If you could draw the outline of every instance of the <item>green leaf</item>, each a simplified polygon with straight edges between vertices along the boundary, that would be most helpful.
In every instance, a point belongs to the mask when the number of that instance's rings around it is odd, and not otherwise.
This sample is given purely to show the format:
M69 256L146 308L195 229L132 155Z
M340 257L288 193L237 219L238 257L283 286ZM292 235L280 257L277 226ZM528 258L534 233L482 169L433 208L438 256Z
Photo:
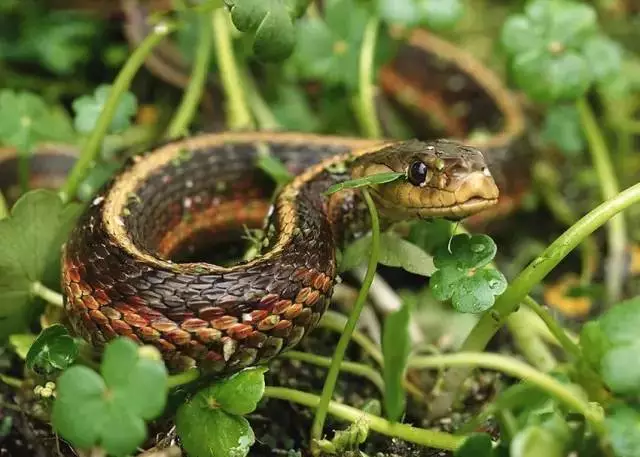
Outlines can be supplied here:
M637 396L640 392L640 364L638 364L638 354L640 350L640 340L633 344L618 346L607 351L604 355L601 361L601 372L603 380L612 391L622 395Z
M430 288L435 298L442 301L451 299L453 307L459 312L472 313L477 313L485 311L495 303L495 296L502 294L507 286L507 282L502 273L494 269L484 268L494 258L497 248L492 239L485 235L473 235L461 234L453 237L450 246L441 246L436 252L434 263L438 269L432 276L430 282Z
M434 30L445 30L450 28L457 24L462 17L464 12L464 8L463 3L459 0L377 0L377 8L382 19L393 24L401 24L407 26L425 25Z
M489 435L482 433L474 433L467 438L464 442L454 453L454 457L491 457L493 453L492 441Z
M90 132L94 129L113 86L104 84L97 87L91 96L85 95L73 101L72 107L75 113L74 125L77 131L85 134ZM109 127L109 133L118 133L130 126L131 119L135 114L137 110L137 98L130 92L125 92L122 95L119 103Z
M273 114L286 130L308 132L317 132L320 128L321 123L311 107L309 102L306 97L304 92L299 86L286 84L281 84L276 88L277 94L270 103Z
M71 136L64 116L59 109L49 108L43 99L38 95L28 92L14 92L10 90L0 90L0 143L8 146L12 146L23 152L29 152L37 142L68 140Z
M0 317L6 317L24 310L25 305L32 299L31 288L33 283L41 280L46 271L56 268L60 260L60 249L81 209L79 204L64 205L56 193L48 190L38 189L24 194L13 206L10 217L0 220L0 269L3 273L0 277Z
M558 105L552 107L547 111L541 135L544 140L549 143L558 147L570 157L575 157L580 152L584 150L585 144L580 117L575 105Z
M269 153L268 149L261 149L260 147L256 165L274 180L278 186L283 186L290 182L293 178L292 174L288 171L282 162Z
M438 247L447 245L453 234L453 223L444 219L434 219L432 220L420 220L415 222L411 225L410 232L408 236L408 240L421 248L426 252L433 255Z
M532 426L519 431L513 439L510 446L510 457L565 457L564 443L554 436L552 432L540 426Z
M9 343L13 349L16 354L23 360L25 360L30 349L33 343L36 339L36 335L29 333L24 334L13 334L9 336ZM2 330L0 327L0 331Z
M640 334L637 332L640 327L640 296L620 302L605 313L599 320L602 331L612 345L616 346L637 343L640 339Z
M318 79L329 85L343 85L351 89L358 88L358 62L365 28L370 14L365 5L355 0L330 0L325 3L325 15L324 19L317 17L306 17L299 21L297 25L296 48L292 57L302 77L309 79Z
M44 329L38 336L31 346L26 357L26 367L41 374L50 374L57 370L63 370L70 366L75 360L78 354L79 350L75 341L69 334L66 328L58 323Z
M264 378L264 374L268 369L264 367L253 367L255 368L246 369L226 378L199 392L198 395L205 397L208 405L214 405L231 414L240 415L245 415L254 411L263 395L265 386Z
M176 415L176 428L183 445L189 456L196 457L246 457L255 441L255 435L249 423L244 417L229 414L219 409L210 409L197 394L192 400L181 405Z
M257 57L261 59L274 61L283 60L290 56L295 44L295 32L293 20L301 15L309 4L310 0L225 0L230 7L232 21L238 30L253 33L255 37L253 49Z
M386 172L355 179L345 181L332 185L325 193L326 196L346 189L352 189L371 186L391 182L405 176L405 173L399 172Z
M605 427L608 433L610 442L616 457L637 457L640 453L640 414L635 410L627 406L619 406L605 420Z
M622 64L622 48L618 43L603 35L596 35L587 40L583 48L583 52L588 62L595 79L599 81L605 81L614 77L620 73Z
M430 276L434 271L433 258L419 247L390 232L385 232L380 235L379 258L379 263L386 266L393 267L400 267L411 273L418 274L424 276ZM338 269L342 272L350 270L356 267L368 259L371 243L371 234L360 238L348 245L344 252Z
M137 345L131 340L121 337L110 342L106 347L101 366L101 375L84 366L73 366L64 371L57 383L57 396L54 402L52 416L52 423L57 432L77 447L87 449L96 446L102 447L106 452L115 456L123 456L133 453L146 437L145 421L158 417L164 409L168 387L166 369L162 361L139 357Z
M544 102L552 102L577 99L586 92L594 79L590 63L583 50L584 42L597 33L596 12L591 6L571 1L558 1L536 0L526 5L525 14L511 16L505 22L502 30L501 41L504 49L511 58L510 64L515 82L535 101Z
M606 336L600 326L599 322L595 321L586 322L581 330L580 335L580 345L582 349L581 354L586 363L597 371L600 372L600 364L603 357L606 352L611 346Z
M385 320L382 338L382 348L384 359L384 366L383 373L385 389L384 396L385 411L388 419L393 422L399 421L404 411L406 399L402 383L404 379L408 357L411 351L411 343L409 335L409 323L412 309L411 301L404 300L399 310L389 314Z

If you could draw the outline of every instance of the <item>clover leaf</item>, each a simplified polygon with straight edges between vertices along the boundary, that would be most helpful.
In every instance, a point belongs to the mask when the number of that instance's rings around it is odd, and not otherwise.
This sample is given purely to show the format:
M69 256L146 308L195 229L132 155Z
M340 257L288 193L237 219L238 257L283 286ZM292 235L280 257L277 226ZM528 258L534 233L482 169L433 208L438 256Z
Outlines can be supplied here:
M41 281L47 272L58 268L60 249L82 207L75 203L64 205L55 192L43 189L37 189L24 194L13 206L10 217L0 220L0 283L0 320L14 316L25 311L24 307L31 300L33 284Z
M369 15L367 8L356 0L330 0L326 2L324 19L319 17L306 17L300 20L297 25L297 45L292 57L302 77L310 79L319 79L329 85L344 85L349 88L356 88L358 84L358 63L364 32Z
M542 137L546 142L556 146L568 156L575 156L584 149L585 142L581 122L577 108L573 105L558 105L552 107L547 111L542 130Z
M503 45L511 60L511 68L515 82L534 100L542 102L553 102L565 100L572 100L584 95L593 82L609 76L619 70L619 63L614 56L605 58L603 62L597 61L597 57L612 50L612 43L604 38L598 38L595 9L587 4L564 0L557 1L535 0L528 3L523 14L511 16L504 24L501 39Z
M635 457L640 455L640 412L627 406L617 406L605 420L605 427L609 436L609 440L614 451L616 457Z
M73 101L72 107L75 113L74 124L77 131L85 134L91 132L94 128L108 98L109 94L112 89L111 85L102 84L96 88L93 95L87 95L80 97ZM132 116L137 112L137 101L135 95L127 91L123 93L115 112L109 128L109 133L116 133L125 130L130 124Z
M506 288L507 284L505 277L497 270L485 267L493 258L497 251L497 247L491 238L485 235L473 235L461 234L453 237L449 246L445 245L438 248L434 257L434 263L437 270L432 276L430 282L430 288L435 298L442 301L451 299L453 307L459 312L472 313L482 312L493 306L496 296L502 294Z
M26 366L30 369L43 374L50 374L57 370L63 370L70 366L75 360L79 352L78 347L75 341L69 334L66 328L58 323L44 329L32 344L26 356Z
M293 51L296 39L295 29L292 20L301 16L311 0L226 0L226 4L230 7L232 21L238 30L253 33L255 37L253 49L258 58L272 61L283 60L290 56Z
M112 456L123 456L133 453L146 437L146 429L145 422L158 417L164 410L168 388L166 368L161 360L140 357L138 345L129 339L121 337L109 342L104 352L99 374L85 366L71 366L57 380L57 396L54 402L52 414L52 422L55 430L75 446L84 449L99 446Z
M463 1L458 0L377 0L377 7L381 17L386 21L392 23L398 23L407 26L425 25L434 30L444 30L452 27L462 18L464 11Z
M12 146L23 152L29 152L37 142L49 140L57 140L62 141L71 139L73 133L67 120L60 112L49 107L41 97L29 92L14 92L10 90L0 90L0 143L5 145Z
M255 441L255 436L248 421L242 416L254 411L264 392L264 375L266 367L254 367L237 373L230 377L217 382L199 392L191 399L179 407L176 418L176 429L188 454L199 457L225 457L229 456L240 457L246 456Z

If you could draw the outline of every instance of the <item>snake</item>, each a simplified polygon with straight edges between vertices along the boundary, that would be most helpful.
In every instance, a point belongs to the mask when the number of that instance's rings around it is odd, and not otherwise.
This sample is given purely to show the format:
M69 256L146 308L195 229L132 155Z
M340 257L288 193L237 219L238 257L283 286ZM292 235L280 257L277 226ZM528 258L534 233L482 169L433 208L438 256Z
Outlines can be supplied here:
M133 158L88 204L63 247L62 270L66 315L74 331L98 348L119 335L156 347L172 371L196 366L208 372L228 374L247 367L265 363L294 346L316 326L329 304L338 275L337 251L369 231L368 208L359 189L345 189L329 195L326 190L336 184L389 172L399 173L396 180L369 186L369 192L384 224L419 219L444 218L458 220L496 205L500 193L481 150L452 140L421 141L417 140L385 141L293 133L252 132L240 133L229 132L197 135L168 143ZM226 264L198 260L197 253L220 250L247 227L261 227L260 248L253 258ZM274 190L273 179L255 164L266 154L280 161L294 177L288 184Z
M383 92L410 106L409 111L394 103L411 121L419 140L374 139L293 132L204 132L162 144L134 156L91 198L62 248L61 281L66 319L72 331L99 349L119 335L157 348L170 370L180 371L194 366L223 375L264 363L295 346L316 327L330 303L335 284L340 281L338 255L346 245L370 232L369 212L359 189L347 189L327 196L327 188L345 181L392 171L403 176L368 188L385 227L399 221L439 218L465 221L470 224L488 214L510 213L527 190L523 116L519 103L491 72L466 52L428 32L416 29L399 51L397 59L381 69L380 82ZM77 158L69 146L51 144L37 149L31 159L33 186L57 187ZM152 74L176 86L182 86L190 70L166 42L146 63ZM129 0L127 34L134 47L149 31L137 2ZM0 150L0 184L4 194L15 179L17 162L15 151ZM279 160L294 179L282 187L256 164L265 155ZM432 140L434 133L421 131L426 118L435 118L450 139ZM229 259L229 252L245 252L247 234L257 231L263 235L253 239L253 257ZM463 137L472 125L495 132L485 139ZM466 111L459 106L462 100L474 100ZM225 119L212 120L222 126Z

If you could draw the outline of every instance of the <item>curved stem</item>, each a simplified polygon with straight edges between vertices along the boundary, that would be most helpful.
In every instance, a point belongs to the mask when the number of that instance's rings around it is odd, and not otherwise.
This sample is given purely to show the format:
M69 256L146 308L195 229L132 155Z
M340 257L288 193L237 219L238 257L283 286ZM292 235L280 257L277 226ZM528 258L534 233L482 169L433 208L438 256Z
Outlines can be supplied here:
M640 183L623 191L614 198L603 203L583 217L561 235L535 259L515 278L502 295L498 297L492 310L484 314L469 334L461 347L461 351L475 352L484 350L489 341L504 324L506 320L526 297L531 289L542 281L550 271L554 268L579 244L589 235L604 224L613 216L631 205L640 201ZM471 370L466 367L459 367L448 371L444 378L443 393L434 402L432 411L436 414L443 414L450 409L456 394L465 379L469 374Z
M344 420L353 422L362 418L366 419L371 429L386 436L395 437L421 445L446 450L456 450L467 437L414 427L400 423L392 423L382 418L343 404L331 401L327 406L328 412L334 416ZM312 408L318 408L321 400L318 396L292 389L267 386L264 392L264 397L294 402Z
M318 406L311 429L311 440L318 440L322 438L322 433L327 412L327 408L332 397L339 373L340 365L342 361L353 332L366 300L367 294L377 268L379 253L379 247L380 229L378 215L375 205L367 189L362 189L363 196L370 212L372 236L371 252L366 276L344 330L338 342L333 356L332 363L327 374Z
M429 356L420 356L409 359L408 366L414 368L440 368L446 366L480 367L499 371L526 381L538 387L554 397L562 403L580 413L590 422L596 432L602 435L604 431L604 416L578 395L569 387L554 378L515 358L497 354L466 352L461 352L456 354Z
M611 161L611 156L609 152L601 130L586 99L582 98L577 101L577 105L586 138L589 144L595 169L598 176L598 180L604 200L609 200L619 193L619 187ZM611 218L607 226L609 257L605 273L607 277L607 286L610 304L617 301L621 294L622 287L625 250L628 242L626 225L624 215L621 214Z
M0 190L0 220L1 220L9 216L9 209L5 198L2 192Z
M375 88L373 82L373 68L377 35L380 23L380 19L376 16L369 17L369 19L365 29L359 62L359 95L358 99L359 103L357 111L359 115L361 126L366 136L370 138L381 138L381 128L377 116L375 105Z
M211 22L208 13L201 13L199 17L199 39L192 74L181 102L168 128L167 136L170 138L175 138L187 133L190 124L196 112L204 89L211 56L213 36L212 38Z
M529 296L524 298L524 304L537 314L547 326L552 333L568 354L576 358L580 357L581 353L580 347L569 338L564 330L558 323L539 303Z
M67 201L73 198L81 181L98 156L103 139L108 130L119 103L122 94L127 91L135 75L153 48L157 45L169 34L174 30L174 26L165 22L161 22L154 27L152 32L146 37L134 51L116 77L95 127L88 137L77 162L69 174L59 193L63 201Z
M63 295L55 291L50 289L39 282L33 282L31 286L31 292L33 295L41 298L47 302L57 307L62 308L64 303Z
M225 8L217 8L213 13L213 36L223 89L227 98L228 104L227 112L228 116L227 126L232 130L236 130L253 128L253 122L241 85L241 81L237 64L234 53L229 25L227 21L227 13Z
M384 392L384 382L380 374L372 368L366 365L354 362L346 361L342 361L340 365L340 370L344 372L364 377L370 381L382 392ZM303 352L292 350L282 354L282 357L303 362L308 363L327 368L331 366L332 360L331 358Z

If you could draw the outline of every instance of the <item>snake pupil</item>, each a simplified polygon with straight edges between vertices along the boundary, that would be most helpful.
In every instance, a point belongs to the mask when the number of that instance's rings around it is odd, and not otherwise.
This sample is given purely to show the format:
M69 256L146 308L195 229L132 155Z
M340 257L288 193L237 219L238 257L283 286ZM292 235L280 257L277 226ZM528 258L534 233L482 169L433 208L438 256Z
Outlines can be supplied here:
M413 185L418 186L425 185L423 184L427 181L429 169L425 163L421 161L414 161L410 166L408 172L408 179Z

